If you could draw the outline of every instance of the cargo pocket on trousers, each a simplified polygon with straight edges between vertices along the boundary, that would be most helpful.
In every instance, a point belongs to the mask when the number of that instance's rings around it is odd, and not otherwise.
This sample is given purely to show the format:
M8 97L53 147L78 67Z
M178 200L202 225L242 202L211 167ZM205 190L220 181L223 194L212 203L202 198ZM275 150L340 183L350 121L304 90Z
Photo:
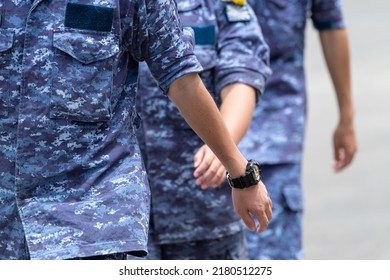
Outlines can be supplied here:
M285 186L282 191L286 204L286 205L290 211L297 212L302 212L303 210L303 198L301 190L295 186Z
M118 37L111 33L98 32L68 31L58 31L53 34L54 57L50 106L50 118L65 118L73 121L88 122L98 122L111 120L111 105L110 100L113 84L113 66L115 57L119 52L119 41Z

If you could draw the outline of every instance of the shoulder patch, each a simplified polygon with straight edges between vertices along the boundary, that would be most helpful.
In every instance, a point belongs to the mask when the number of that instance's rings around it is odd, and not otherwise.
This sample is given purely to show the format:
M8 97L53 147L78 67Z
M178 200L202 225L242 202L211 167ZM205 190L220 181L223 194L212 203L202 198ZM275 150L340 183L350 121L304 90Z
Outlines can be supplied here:
M227 20L232 23L235 22L247 22L251 20L251 17L248 9L247 6L243 6L228 4L227 6L226 4L226 9L225 11Z

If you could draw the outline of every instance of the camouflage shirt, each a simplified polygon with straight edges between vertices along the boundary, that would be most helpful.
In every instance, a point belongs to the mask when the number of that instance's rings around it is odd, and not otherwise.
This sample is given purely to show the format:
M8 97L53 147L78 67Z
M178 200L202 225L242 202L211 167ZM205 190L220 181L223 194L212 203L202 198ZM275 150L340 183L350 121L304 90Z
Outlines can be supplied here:
M340 0L249 0L257 16L263 31L264 36L270 48L272 75L267 81L265 92L255 111L251 126L246 135L239 146L245 154L258 160L263 164L292 163L301 162L306 118L306 89L304 67L304 44L306 23L309 16L312 20L314 27L320 31L335 28L341 28L345 26L342 13Z
M193 175L194 168L193 157L203 143L182 118L178 110L163 95L148 70L146 64L141 64L139 80L139 103L142 125L138 136L141 144L149 176L152 195L152 215L154 226L154 240L161 244L173 243L220 238L242 230L242 225L232 206L230 188L225 184L215 189L202 190L195 182ZM254 87L258 93L263 92L265 81L270 73L269 64L269 50L263 39L258 23L252 9L246 5L242 6L236 5L229 1L195 0L181 0L177 2L181 23L187 28L191 28L195 36L195 52L204 69L200 74L204 83L218 105L221 105L220 90L227 85L240 82Z
M138 61L145 60L164 91L177 78L187 73L198 72L202 69L193 52L193 39L182 32L173 0L141 0L137 1L111 0L0 0L0 227L0 259L62 259L131 251L146 251L150 201L150 192L135 135L136 120L135 99L138 70Z

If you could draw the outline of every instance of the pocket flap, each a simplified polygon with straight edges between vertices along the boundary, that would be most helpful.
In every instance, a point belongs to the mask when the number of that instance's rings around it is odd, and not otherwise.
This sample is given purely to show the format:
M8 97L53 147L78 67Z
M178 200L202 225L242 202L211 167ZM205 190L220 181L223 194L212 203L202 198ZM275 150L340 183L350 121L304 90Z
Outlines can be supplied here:
M53 36L53 43L54 47L68 54L77 60L85 64L89 64L98 61L106 59L115 55L119 52L119 41L117 37L113 34L104 34L72 32L63 31L61 32L55 32Z
M295 211L302 211L303 209L303 199L301 190L295 186L287 186L283 188L283 193L286 203L290 210Z
M12 48L14 39L14 32L10 30L0 30L0 52L4 52Z

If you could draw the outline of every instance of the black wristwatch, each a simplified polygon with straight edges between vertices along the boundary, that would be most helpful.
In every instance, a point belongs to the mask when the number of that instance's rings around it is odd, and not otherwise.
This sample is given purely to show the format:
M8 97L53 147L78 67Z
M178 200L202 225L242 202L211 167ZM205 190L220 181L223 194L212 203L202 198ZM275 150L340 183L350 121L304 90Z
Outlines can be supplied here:
M227 180L230 186L230 187L235 188L243 189L254 185L258 183L261 179L260 169L260 165L257 161L253 160L248 160L248 163L247 163L245 175L233 179L228 172L226 172Z

